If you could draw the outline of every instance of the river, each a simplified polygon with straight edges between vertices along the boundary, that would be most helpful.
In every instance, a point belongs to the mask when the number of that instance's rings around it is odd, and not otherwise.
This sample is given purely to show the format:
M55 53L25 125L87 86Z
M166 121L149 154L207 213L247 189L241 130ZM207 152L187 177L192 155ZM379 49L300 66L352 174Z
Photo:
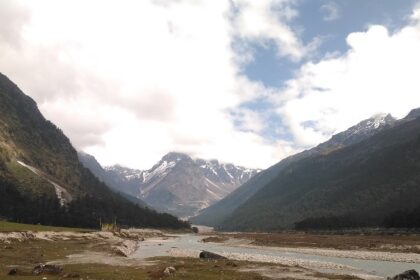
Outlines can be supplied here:
M387 276L392 276L407 270L412 269L420 270L420 255L383 252L390 260L395 254L395 259L399 260L400 255L404 255L404 261L383 260L380 252L374 252L377 259L371 259L370 251L356 251L362 256L367 255L369 259L360 257L351 257L335 256L333 252L341 252L338 250L331 250L332 254L329 256L325 254L326 249L320 249L319 254L316 249L311 249L310 253L306 252L300 252L294 248L290 248L290 252L286 248L247 246L239 242L217 243L205 243L201 241L203 236L188 234L184 234L166 238L152 238L140 243L138 250L131 257L141 259L153 257L164 256L197 257L199 253L203 250L214 252L225 256L234 260L246 260L258 262L275 263L286 265L304 267L315 271L356 275L363 278L370 279L386 279Z

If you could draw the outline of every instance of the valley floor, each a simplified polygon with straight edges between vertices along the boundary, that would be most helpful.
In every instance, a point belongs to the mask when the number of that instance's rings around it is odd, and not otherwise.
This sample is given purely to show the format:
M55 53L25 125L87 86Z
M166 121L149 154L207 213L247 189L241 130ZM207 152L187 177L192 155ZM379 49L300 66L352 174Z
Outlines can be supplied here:
M124 230L118 233L87 231L76 229L70 231L60 228L29 227L26 231L24 225L0 223L0 279L62 279L67 276L76 279L161 279L221 279L225 280L232 279L254 280L259 279L361 279L382 279L384 277L351 273L347 273L346 265L334 264L334 258L353 258L361 260L382 260L388 256L390 266L398 261L404 264L397 269L412 265L416 270L420 265L420 255L417 250L420 244L420 238L416 235L386 236L372 235L332 235L295 233L263 234L236 233L232 234L210 233L200 235L163 232L156 230ZM40 263L58 265L63 271L56 275L46 275L36 276L32 275L32 269ZM199 250L210 250L227 256L230 260L203 260L198 258ZM165 277L164 270L168 267L175 267L175 273ZM15 276L6 276L14 268L18 269ZM370 262L374 265L381 262Z
M229 239L242 239L253 245L262 246L308 248L331 248L341 250L368 250L407 253L415 253L420 254L420 234L416 233L408 233L403 231L399 232L372 232L372 231L344 233L337 232L309 233L291 231L293 232L267 233L217 233L217 238L211 242L220 242ZM211 232L206 235L215 236Z

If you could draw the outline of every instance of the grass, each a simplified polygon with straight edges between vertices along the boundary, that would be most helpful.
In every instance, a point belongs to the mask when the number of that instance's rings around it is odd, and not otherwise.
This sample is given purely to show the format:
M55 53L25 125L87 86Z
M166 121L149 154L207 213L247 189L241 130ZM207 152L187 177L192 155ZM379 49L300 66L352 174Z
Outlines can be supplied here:
M78 276L73 279L132 280L136 279L155 280L159 279L208 280L266 280L271 279L256 273L262 269L267 269L278 276L285 275L285 279L292 279L290 272L299 268L276 265L224 260L207 260L188 258L180 258L166 257L152 258L149 266L145 266L143 262L133 262L128 259L122 258L124 267L120 261L118 265L82 263L78 264L70 264L65 261L67 256L74 254L78 254L89 251L102 253L112 260L119 257L113 255L108 240L92 240L80 239L60 240L51 241L30 239L23 241L0 242L0 279L33 280L38 280L45 276L49 280L60 280L66 272ZM0 231L25 231L29 230L38 231L87 231L84 229L73 229L69 228L19 224L0 221ZM30 273L37 264L61 260L63 272L59 275L49 275L35 276ZM355 277L330 275L310 272L300 269L299 276L311 275L315 278L326 279L358 279ZM176 268L176 274L169 277L164 276L163 271L168 265ZM18 275L11 276L7 275L11 268L18 268Z
M51 231L60 232L65 231L84 232L88 232L93 230L77 228L61 227L49 226L39 225L25 224L9 222L4 221L0 221L0 232L13 232L34 231Z
M7 164L7 169L10 171L14 178L18 179L20 191L26 194L34 196L39 196L43 194L50 195L55 194L55 190L51 183L46 180L40 176L32 172L32 171L21 165L15 161L12 161Z
M105 251L107 247L104 243L93 242L88 240L78 240L56 241L52 242L43 240L25 240L27 241L20 242L16 241L9 244L2 244L0 241L0 279L25 279L29 280L36 279L43 279L39 276L33 276L31 273L32 269L38 264L59 259L64 259L67 255L79 253L86 250L101 251ZM14 276L7 276L8 271L15 266L18 270L20 275ZM59 276L53 276L47 275L47 279L60 279ZM64 272L69 272L68 268L64 267Z
M150 259L150 265L124 258L111 255L110 244L105 240L76 239L51 241L30 239L23 241L0 242L0 279L31 280L39 280L46 276L48 280L60 280L67 272L78 276L72 279L132 280L136 279L153 280L161 279L198 280L266 280L270 279L257 273L263 270L273 273L278 277L284 275L284 279L296 279L291 272L298 271L299 276L312 276L316 279L344 279L353 280L359 278L348 276L340 276L325 274L313 273L298 267L291 267L272 264L263 264L240 261L218 260L207 260L188 258L159 257ZM68 255L83 253L87 251L100 253L112 260L119 258L123 261L125 265L119 265L82 263L77 264L65 262ZM63 270L60 275L45 275L35 276L31 274L32 269L40 263L46 263L50 261L59 261ZM163 270L170 265L176 269L176 273L170 277L164 277ZM7 275L11 268L18 268L18 275L11 276Z
M71 273L79 275L78 279L98 279L109 280L116 279L121 280L148 279L152 280L157 279L164 279L163 270L170 265L176 268L176 274L167 279L197 280L195 279L206 280L220 279L225 280L265 280L269 279L252 272L244 272L238 271L239 268L247 266L247 262L235 262L235 266L225 260L215 260L210 261L197 259L164 257L160 258L153 258L151 266L145 266L141 264L130 266L120 266L101 264L66 264L62 265L63 271L61 275L49 275L35 276L30 273L37 264L55 260L65 259L66 256L86 251L109 252L106 243L93 242L89 240L78 240L56 241L52 242L40 240L28 240L21 242L15 242L5 245L0 243L0 279L33 280L38 280L45 276L50 280L58 280L66 273ZM12 276L7 276L8 271L14 267L18 269L18 275Z

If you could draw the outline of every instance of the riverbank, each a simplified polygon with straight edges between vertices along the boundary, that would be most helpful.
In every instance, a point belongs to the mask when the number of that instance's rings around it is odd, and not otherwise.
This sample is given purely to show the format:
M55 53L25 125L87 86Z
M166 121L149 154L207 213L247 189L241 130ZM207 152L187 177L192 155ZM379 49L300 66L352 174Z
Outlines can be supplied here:
M248 271L252 268L248 262L241 262L229 263L223 260L206 261L195 258L154 257L145 259L132 257L133 253L138 249L145 240L153 240L157 239L161 242L171 239L171 232L163 232L158 230L140 229L123 230L119 232L111 232L47 231L23 231L23 225L18 232L0 232L0 279L44 279L38 275L33 275L32 270L41 263L57 267L60 271L56 274L46 274L47 279L61 279L65 278L88 279L102 279L106 280L115 279L121 280L138 279L160 279L165 278L164 272L166 268L171 267L175 268L175 273L171 275L171 279L205 279L235 279L254 280L258 279L265 280L270 278L262 276L258 273ZM12 271L14 275L7 275Z
M295 267L302 268L307 270L306 274L327 273L334 276L347 277L351 276L366 279L385 279L406 270L413 269L420 270L420 262L418 254L411 254L371 251L345 251L333 249L313 248L288 248L250 245L248 240L231 238L222 242L208 242L210 240L220 240L215 236L211 238L202 235L200 236L182 235L177 237L164 240L158 238L145 241L140 247L134 256L140 258L144 258L156 255L161 255L177 257L184 257L197 258L202 250L210 251L221 255L231 260L242 261L246 261L252 263L269 264L287 267ZM208 241L203 243L203 239Z
M411 267L410 261L420 263L419 254L371 251L365 250L362 255L360 250L345 250L311 247L277 247L256 245L254 241L239 234L217 234L207 235L183 234L146 229L131 229L118 232L43 231L0 232L0 279L41 279L31 274L32 269L39 264L55 265L63 269L59 275L48 275L46 279L61 279L65 275L78 275L78 279L165 279L164 270L169 267L173 267L177 273L171 274L171 279L241 279L245 280L268 279L300 279L305 280L328 279L384 279L384 276L391 276ZM202 260L197 257L202 250L209 250L223 255L230 260ZM383 263L375 260L384 260L384 256L388 256L387 270L382 270ZM14 267L18 272L16 276L6 276ZM396 261L407 261L402 265ZM205 238L210 242L201 242Z
M413 253L420 254L420 234L416 233L403 233L399 232L395 233L388 232L380 233L374 232L370 233L366 232L359 233L355 232L351 233L322 233L291 232L269 233L223 233L207 232L205 235L219 238L218 242L225 241L226 239L245 240L251 245L262 246L295 248L318 248L344 250L356 250L383 251L397 253Z

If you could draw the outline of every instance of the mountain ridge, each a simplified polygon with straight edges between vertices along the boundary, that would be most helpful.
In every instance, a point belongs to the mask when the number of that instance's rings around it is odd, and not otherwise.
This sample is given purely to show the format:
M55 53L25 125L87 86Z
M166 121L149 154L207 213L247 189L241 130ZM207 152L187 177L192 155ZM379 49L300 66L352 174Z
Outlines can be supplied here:
M293 162L280 171L272 179L250 198L233 211L228 218L217 224L222 230L276 230L286 228L292 228L297 224L308 220L321 222L329 219L335 223L339 220L341 226L382 226L387 217L397 211L411 211L419 206L420 184L420 140L420 118L410 119L413 115L385 126L366 138L327 153L313 154L309 157ZM326 226L337 226L332 223Z
M170 152L165 155L151 168L147 170L139 170L127 168L118 165L103 167L111 176L116 176L121 181L125 182L125 191L131 195L138 197L156 209L183 217L194 215L197 211L210 205L227 195L237 187L251 178L260 171L259 170L246 168L227 163L221 163L217 160L206 160L198 158L193 158L186 154L178 152Z
M249 199L262 188L277 176L280 171L286 168L295 161L303 160L312 156L322 154L327 154L335 150L340 149L346 146L358 143L368 138L378 132L394 125L398 122L389 114L377 114L369 118L361 121L357 124L345 130L334 135L327 141L318 145L313 148L288 157L284 159L267 169L263 171L220 201L200 212L197 216L190 219L190 222L212 226L216 226L234 212L238 207Z
M13 221L54 225L98 228L100 220L111 223L116 217L121 225L130 226L147 226L182 228L190 225L166 214L159 214L154 211L140 207L112 192L79 162L77 153L70 141L57 126L44 118L33 99L26 95L8 78L0 72L0 217Z

